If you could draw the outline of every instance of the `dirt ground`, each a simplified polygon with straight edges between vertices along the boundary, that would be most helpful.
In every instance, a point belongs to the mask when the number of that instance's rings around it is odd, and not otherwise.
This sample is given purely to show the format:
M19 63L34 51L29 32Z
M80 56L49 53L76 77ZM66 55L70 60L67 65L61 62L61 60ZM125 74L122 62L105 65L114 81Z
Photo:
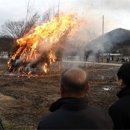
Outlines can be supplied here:
M6 69L6 62L1 60L0 65L0 117L2 120L5 129L28 130L32 130L36 129L38 123L40 118L46 114L51 103L60 97L59 90L59 80L61 71L62 70L57 67L53 67L53 68L50 73L39 77L31 77L31 78L23 76L10 75L6 75L7 70ZM114 66L97 65L95 66L82 66L85 70L89 70L90 74L90 84L91 88L88 97L89 100L91 105L97 106L101 106L103 109L107 110L112 103L116 100L116 96L115 95L117 92L116 85L115 80L116 82L116 77L115 77L117 70L120 67Z

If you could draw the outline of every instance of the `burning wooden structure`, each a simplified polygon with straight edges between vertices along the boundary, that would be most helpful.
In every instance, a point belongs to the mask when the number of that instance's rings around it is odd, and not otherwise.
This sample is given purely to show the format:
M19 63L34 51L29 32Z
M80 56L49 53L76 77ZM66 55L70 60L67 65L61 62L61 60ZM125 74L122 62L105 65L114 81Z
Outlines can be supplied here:
M42 72L47 73L49 69L49 66L57 60L57 56L56 54L60 47L64 46L64 44L63 44L65 40L70 33L72 29L76 26L76 19L71 15L63 15L53 18L52 20L35 27L30 30L28 34L25 34L22 38L18 39L17 40L17 48L16 50L11 57L8 62L8 68L9 72L18 72L26 74L31 74L37 72L39 69L41 73Z

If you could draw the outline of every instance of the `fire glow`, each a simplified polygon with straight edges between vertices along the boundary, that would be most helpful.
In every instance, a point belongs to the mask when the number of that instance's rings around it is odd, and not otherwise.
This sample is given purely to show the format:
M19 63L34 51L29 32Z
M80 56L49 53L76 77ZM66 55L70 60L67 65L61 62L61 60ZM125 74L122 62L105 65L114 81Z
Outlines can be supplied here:
M43 70L44 73L47 73L49 69L49 66L57 60L56 53L59 48L60 44L64 44L63 43L72 30L76 26L77 22L73 15L64 15L62 16L56 17L52 19L52 20L35 27L36 28L31 29L29 33L24 35L24 36L16 41L18 46L16 51L15 51L11 57L8 62L8 68L10 72L18 72L27 74L31 74L37 69Z

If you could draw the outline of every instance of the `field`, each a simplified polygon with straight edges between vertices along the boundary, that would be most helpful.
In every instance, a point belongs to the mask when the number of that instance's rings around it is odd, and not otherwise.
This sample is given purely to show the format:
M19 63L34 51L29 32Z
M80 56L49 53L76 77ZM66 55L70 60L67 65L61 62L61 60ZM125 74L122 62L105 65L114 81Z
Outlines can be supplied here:
M36 129L39 119L46 114L51 103L60 97L59 88L59 80L61 72L66 66L71 66L71 63L70 65L63 63L59 63L52 67L49 73L48 74L37 77L29 77L7 74L6 61L0 61L0 117L2 120L5 129L28 130L32 130ZM80 63L79 67L80 66L86 70L89 70L90 76L90 84L91 88L88 97L90 105L91 104L97 106L101 106L104 110L108 111L107 110L112 103L116 100L116 96L115 95L118 90L117 91L116 84L116 73L119 67L120 66L98 65L90 64L92 65L83 64L82 66Z

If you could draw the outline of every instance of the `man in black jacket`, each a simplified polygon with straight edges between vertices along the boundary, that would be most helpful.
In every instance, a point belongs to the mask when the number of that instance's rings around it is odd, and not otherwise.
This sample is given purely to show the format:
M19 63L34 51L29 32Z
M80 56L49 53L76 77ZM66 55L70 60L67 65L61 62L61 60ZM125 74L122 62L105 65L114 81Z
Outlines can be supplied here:
M109 113L113 121L114 125L114 129L122 129L122 130L126 129L130 129L130 63L126 63L122 65L118 71L117 75L118 81L118 85L120 88L121 89L117 95L119 98L118 102L117 100L111 107L110 106Z
M111 121L109 120L110 118L106 115L108 114L105 115L102 110L92 107L91 108L88 104L88 102L86 99L86 95L88 91L89 87L88 82L88 76L86 73L86 72L79 68L70 68L62 74L61 79L60 89L61 95L61 99L58 100L51 105L50 110L52 113L45 117L41 120L38 126L38 130L47 129L93 129L108 129L112 128Z

